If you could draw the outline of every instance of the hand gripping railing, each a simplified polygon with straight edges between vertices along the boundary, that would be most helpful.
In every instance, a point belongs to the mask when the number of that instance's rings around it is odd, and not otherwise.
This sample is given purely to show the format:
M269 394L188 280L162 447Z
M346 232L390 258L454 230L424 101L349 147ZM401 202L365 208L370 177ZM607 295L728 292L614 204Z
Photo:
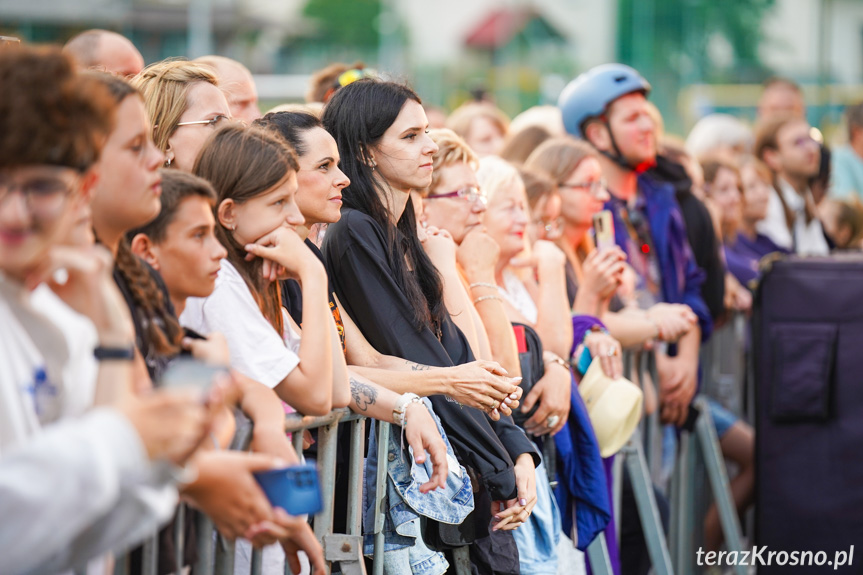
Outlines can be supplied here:
M298 414L286 415L285 431L293 434L293 444L299 454L302 450L303 430L318 429L318 466L323 502L323 510L314 516L314 533L323 546L325 559L330 562L338 562L344 575L362 575L366 573L363 556L362 519L362 484L366 418L343 408L320 417L304 417ZM193 575L234 575L235 543L218 534L209 518L199 513L197 527L197 542L198 560L193 569ZM347 534L333 533L333 525L338 427L350 424L350 457L348 463ZM375 535L374 574L383 574L383 533L386 484L386 465L377 465L374 531ZM158 543L155 535L143 544L141 575L157 575ZM239 451L248 451L252 435L252 423L241 415L238 419L237 431L230 448ZM185 513L181 505L175 521L174 540L176 564L181 566L185 548L184 533ZM389 442L390 424L378 421L376 427L379 461L386 461ZM129 575L129 555L116 558L114 575ZM262 550L254 550L251 561L251 574L261 574Z

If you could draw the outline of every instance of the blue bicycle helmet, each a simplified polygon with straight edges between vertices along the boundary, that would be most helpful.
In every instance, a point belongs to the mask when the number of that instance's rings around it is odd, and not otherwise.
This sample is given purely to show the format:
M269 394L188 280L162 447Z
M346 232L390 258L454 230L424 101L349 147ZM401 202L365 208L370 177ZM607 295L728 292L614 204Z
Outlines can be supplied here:
M640 92L647 96L651 89L650 84L634 69L628 66L614 63L597 66L579 75L566 86L560 96L558 105L561 110L565 128L568 134L584 139L583 127L587 120L602 115L610 103L625 95L636 92Z

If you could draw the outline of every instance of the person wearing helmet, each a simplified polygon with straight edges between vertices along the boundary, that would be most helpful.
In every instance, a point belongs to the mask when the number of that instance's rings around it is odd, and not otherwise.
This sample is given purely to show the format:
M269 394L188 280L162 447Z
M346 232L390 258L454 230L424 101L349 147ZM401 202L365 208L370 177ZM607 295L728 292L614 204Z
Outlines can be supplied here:
M664 422L682 425L687 421L689 406L697 387L699 349L702 338L708 337L712 328L710 313L700 294L703 273L694 260L673 186L647 177L644 172L655 164L657 151L655 127L647 101L651 86L636 70L621 64L608 64L596 67L580 75L563 90L559 103L567 132L588 142L598 151L610 198L605 207L613 213L616 242L626 253L637 275L636 294L640 308L659 311L666 307L658 304L681 304L689 308L676 307L682 313L694 314L698 323L674 344L668 346L668 353L657 353L660 382L661 417Z
M712 327L711 317L700 292L704 274L695 262L673 186L650 178L645 172L656 164L657 148L656 128L647 99L651 86L636 70L621 64L605 64L583 73L566 86L559 99L565 130L571 135L585 140L597 150L610 198L604 206L612 213L616 243L625 251L636 276L634 299L656 326L657 342L664 340L662 326L681 317L691 323L691 328L662 354L662 343L656 346L662 422L680 426L690 423L690 404L697 388L699 350L702 337L708 337ZM621 515L621 571L628 574L646 574L651 567L637 515L633 512L634 503L629 482L625 476ZM668 514L667 499L657 494L664 525Z

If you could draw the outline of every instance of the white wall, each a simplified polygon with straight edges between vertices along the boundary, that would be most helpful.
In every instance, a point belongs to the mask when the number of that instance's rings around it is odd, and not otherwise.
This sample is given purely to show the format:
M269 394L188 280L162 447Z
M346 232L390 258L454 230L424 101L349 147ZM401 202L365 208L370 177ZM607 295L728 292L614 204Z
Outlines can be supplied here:
M863 83L863 4L858 0L845 0L841 2L834 2L830 47L830 69L832 73L840 82L848 84L858 84Z
M855 84L863 82L863 4L858 0L778 0L772 13L765 20L763 29L767 40L761 50L764 63L782 74L814 81L818 76L820 32L821 28L820 20L822 4L828 3L832 6L829 18L827 65L828 73L841 83Z

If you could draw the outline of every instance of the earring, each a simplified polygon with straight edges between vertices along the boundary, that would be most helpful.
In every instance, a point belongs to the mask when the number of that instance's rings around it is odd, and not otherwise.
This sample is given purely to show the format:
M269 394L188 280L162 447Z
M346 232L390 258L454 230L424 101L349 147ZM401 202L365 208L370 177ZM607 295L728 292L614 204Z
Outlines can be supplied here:
M232 231L235 231L236 229L236 224L232 224L229 229Z
M374 171L377 165L373 158L369 161L371 162L370 165L371 170Z
M165 162L164 165L166 167L170 167L172 162L172 158L170 157L168 157Z

